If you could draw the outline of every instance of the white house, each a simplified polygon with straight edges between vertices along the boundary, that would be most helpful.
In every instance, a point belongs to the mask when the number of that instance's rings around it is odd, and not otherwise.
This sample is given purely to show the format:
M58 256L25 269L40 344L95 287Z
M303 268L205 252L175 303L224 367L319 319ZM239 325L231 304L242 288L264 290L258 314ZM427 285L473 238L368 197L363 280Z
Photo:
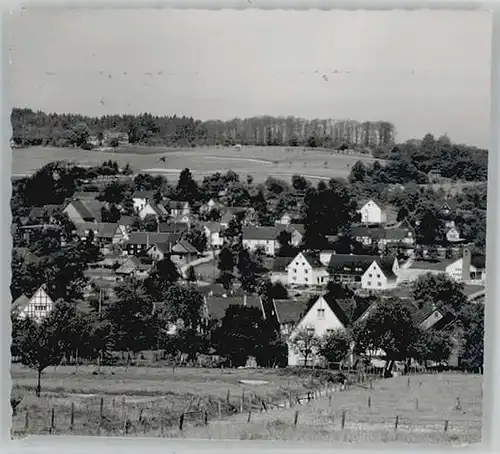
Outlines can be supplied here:
M392 267L390 261L386 261L382 260L374 260L372 263L361 277L361 288L369 290L387 290L396 288L398 284L397 274L399 270L399 265L396 258L392 263Z
M137 191L133 194L132 198L135 211L137 212L141 211L146 204L150 201L153 201L155 192L153 191Z
M287 225L291 224L292 220L292 216L287 212L285 212L280 218L280 219L276 221L276 224L279 225Z
M206 236L209 247L214 249L218 249L222 247L224 240L221 234L222 230L221 224L216 222L210 222L212 223L207 223L203 225L203 229Z
M288 281L288 285L303 285L307 286L322 285L326 285L329 279L329 275L326 269L320 261L319 254L308 252L300 252L287 267Z
M304 356L296 345L299 341L295 341L297 334L303 330L307 331L309 335L319 339L337 330L344 330L349 324L348 318L344 311L335 300L327 295L318 298L309 310L305 314L293 330L290 335L287 341L288 349L288 366L300 366L304 365ZM309 356L307 365L321 363L321 359L318 355L317 348L312 348L312 354Z
M485 256L481 255L472 254L469 248L464 248L462 258L458 259L446 266L445 271L448 276L457 281L472 284L484 284L486 277L485 260Z
M257 248L262 247L268 256L275 256L276 252L279 248L279 244L277 239L281 229L274 227L265 227L243 226L242 239L243 247L247 248L251 251L255 251Z
M141 220L144 220L148 215L158 217L167 216L168 212L163 205L157 203L153 200L148 200L142 207L138 212L138 214Z
M370 200L365 203L362 206L358 211L361 215L361 222L365 224L382 224L387 222L387 214L382 204L376 202L372 200Z
M450 225L449 229L446 233L446 238L448 242L452 243L456 243L461 241L460 233L456 226L454 224Z
M15 312L20 319L24 319L28 317L32 318L38 321L42 320L45 317L54 309L54 302L47 293L45 285L42 285L31 298L26 297L23 293L13 304L12 310Z
M182 215L189 215L191 212L190 206L188 202L184 201L171 201L168 203L168 207L170 210L170 214L172 217L176 217Z

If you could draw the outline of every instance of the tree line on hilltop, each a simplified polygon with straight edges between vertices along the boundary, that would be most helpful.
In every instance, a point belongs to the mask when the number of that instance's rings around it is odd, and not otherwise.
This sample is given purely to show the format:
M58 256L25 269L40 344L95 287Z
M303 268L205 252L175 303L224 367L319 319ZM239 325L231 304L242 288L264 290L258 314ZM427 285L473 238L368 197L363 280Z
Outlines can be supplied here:
M310 120L294 117L279 117L265 116L224 121L216 120L201 121L185 116L155 116L148 113L137 115L109 115L98 117L91 117L75 114L63 114L35 112L30 109L14 108L11 115L14 143L19 146L31 146L35 145L63 147L88 147L90 136L101 137L107 131L126 133L130 143L144 145L185 146L242 145L277 146L299 146L333 148L338 147L369 148L390 146L394 142L395 128L391 123L382 121L364 123L348 120Z

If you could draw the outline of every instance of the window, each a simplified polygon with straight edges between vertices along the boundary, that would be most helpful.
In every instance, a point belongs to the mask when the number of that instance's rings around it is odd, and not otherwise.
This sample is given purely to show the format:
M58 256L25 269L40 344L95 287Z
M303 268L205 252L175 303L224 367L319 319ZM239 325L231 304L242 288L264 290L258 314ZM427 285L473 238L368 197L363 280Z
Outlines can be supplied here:
M314 328L307 328L307 334L312 336L313 334L314 336L315 332Z
M295 281L296 281L296 276L292 276L292 280Z
M377 274L377 278L381 279L380 278L380 274Z
M367 284L367 286L371 286L371 281L368 281Z
M380 281L378 283L379 288L380 286L381 288L381 284L382 285Z
M369 277L370 278L372 278L372 274L370 272Z
M305 282L308 282L308 277L305 277Z
M327 335L331 335L334 331L333 329L327 329L326 331Z
M297 269L293 269L293 272L296 273L297 271Z
M305 274L308 274L308 269L306 269L304 270Z
M325 309L318 309L317 312L317 318L320 319L324 319L325 317Z

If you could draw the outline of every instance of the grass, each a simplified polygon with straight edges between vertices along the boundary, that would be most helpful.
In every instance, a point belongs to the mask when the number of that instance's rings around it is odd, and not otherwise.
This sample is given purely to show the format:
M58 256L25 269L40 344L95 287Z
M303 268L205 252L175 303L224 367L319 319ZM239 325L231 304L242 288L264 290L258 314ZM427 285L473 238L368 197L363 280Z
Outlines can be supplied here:
M331 402L325 397L306 405L298 405L293 408L253 414L249 423L247 414L236 415L226 421L215 421L206 427L198 427L173 435L189 438L254 440L259 439L305 441L390 442L448 443L457 444L479 442L481 438L481 395L482 377L474 375L440 374L434 375L412 376L409 389L407 377L399 377L374 383L373 390L356 387L333 395ZM345 411L345 428L341 429L342 411ZM462 409L456 410L456 398L459 397ZM295 414L299 410L297 427L293 425ZM395 417L398 416L398 427L395 431ZM368 408L368 396L372 400ZM448 423L447 431L444 430L447 419Z
M11 374L14 384L14 394L24 396L13 419L12 430L15 435L22 435L26 433L47 433L51 424L52 408L55 414L55 433L97 434L101 430L108 434L122 435L127 418L131 425L129 434L145 433L156 437L162 425L167 429L172 425L177 425L180 414L184 412L195 412L186 417L186 424L200 422L206 410L211 420L219 417L219 404L222 416L231 414L240 407L242 393L246 407L250 405L249 397L256 406L262 399L269 401L282 399L288 391L301 392L314 385L310 376L299 377L279 369L261 370L230 369L175 368L115 367L102 367L100 375L95 375L95 367L81 366L77 370L73 365L47 369L42 376L42 394L40 398L35 397L36 373L19 365L12 365ZM264 380L269 383L261 385L248 385L239 383L241 379ZM71 431L71 408L74 404L74 427ZM100 416L101 397L103 401L103 420ZM28 411L28 429L26 432L26 415Z
M280 147L243 147L240 151L230 147L203 147L180 149L175 149L164 147L135 147L135 146L113 152L91 151L70 148L36 147L13 150L12 174L17 175L30 174L50 162L56 160L65 160L83 165L97 165L108 159L115 160L122 166L129 162L135 172L146 171L153 173L160 173L175 180L183 168L190 168L196 178L201 179L206 175L231 169L242 176L252 175L256 182L262 182L269 175L289 180L293 174L301 174L312 179L328 179L334 177L347 177L353 164L357 161L374 162L372 157L364 155L346 155L319 149L303 151L301 147L294 148ZM164 155L166 162L158 161Z

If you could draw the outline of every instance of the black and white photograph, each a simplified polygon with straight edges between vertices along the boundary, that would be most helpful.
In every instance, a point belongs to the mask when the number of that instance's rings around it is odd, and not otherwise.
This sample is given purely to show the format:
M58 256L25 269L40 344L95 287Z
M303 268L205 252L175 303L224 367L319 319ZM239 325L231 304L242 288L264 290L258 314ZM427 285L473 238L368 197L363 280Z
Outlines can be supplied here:
M466 445L481 442L483 413L484 325L486 298L486 244L488 159L492 81L492 15L489 11L413 10L265 10L249 0L243 9L107 8L28 7L12 11L6 20L7 33L11 168L11 376L11 439L35 436L143 437L168 439L247 440L302 442Z

